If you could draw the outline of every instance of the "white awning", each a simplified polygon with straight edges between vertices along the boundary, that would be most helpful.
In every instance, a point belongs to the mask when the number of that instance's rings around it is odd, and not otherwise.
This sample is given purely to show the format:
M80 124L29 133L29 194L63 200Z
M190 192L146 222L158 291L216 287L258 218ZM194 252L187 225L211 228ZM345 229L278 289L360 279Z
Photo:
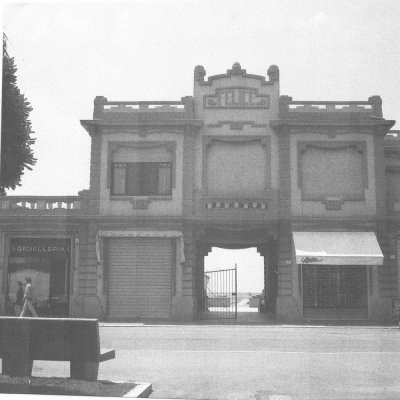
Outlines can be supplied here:
M384 257L380 248L374 232L293 232L293 235L297 264L326 265L382 265Z

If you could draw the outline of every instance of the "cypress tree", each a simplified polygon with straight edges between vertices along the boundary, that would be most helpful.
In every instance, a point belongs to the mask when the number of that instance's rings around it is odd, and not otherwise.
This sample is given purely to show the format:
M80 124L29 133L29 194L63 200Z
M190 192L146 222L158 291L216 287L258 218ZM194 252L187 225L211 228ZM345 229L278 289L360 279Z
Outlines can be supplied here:
M7 37L3 33L3 65L2 88L2 107L1 130L1 164L0 187L0 194L5 194L5 189L15 189L20 183L25 168L31 171L36 162L32 149L35 139L31 136L33 133L29 115L32 110L31 105L20 91L17 85L17 80L16 73L17 69L13 57L10 57L7 51Z

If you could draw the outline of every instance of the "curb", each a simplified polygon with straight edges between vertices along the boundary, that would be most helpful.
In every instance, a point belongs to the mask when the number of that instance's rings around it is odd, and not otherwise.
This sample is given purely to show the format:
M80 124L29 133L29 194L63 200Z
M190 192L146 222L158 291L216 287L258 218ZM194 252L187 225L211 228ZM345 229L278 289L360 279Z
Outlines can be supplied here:
M258 328L266 328L266 327L274 329L285 328L291 328L289 329L300 328L306 329L313 328L319 328L324 329L328 328L349 329L360 329L383 330L399 330L399 326L395 325L379 325L381 326L373 325L288 325L282 324L278 325L249 324L222 324L218 323L200 324L166 324L160 325L156 324L134 323L101 323L100 321L99 326L106 328L110 327L127 328L139 328L168 327L173 328L185 326L188 327L215 327L240 326L244 327L246 326L250 326Z
M133 389L123 396L123 398L147 398L150 394L152 391L152 383L147 383L140 382L136 383L137 386Z

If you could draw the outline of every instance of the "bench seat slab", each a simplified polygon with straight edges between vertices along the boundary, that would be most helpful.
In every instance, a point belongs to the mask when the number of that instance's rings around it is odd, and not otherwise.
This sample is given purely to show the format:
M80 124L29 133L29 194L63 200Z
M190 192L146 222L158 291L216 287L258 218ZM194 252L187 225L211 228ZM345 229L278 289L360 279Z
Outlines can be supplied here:
M71 379L83 380L90 381L96 381L98 376L99 364L98 362L84 362L70 361L70 375Z
M8 357L6 356L2 358L2 374L7 375L13 377L20 376L18 377L23 377L28 376L29 378L32 374L33 360L26 359L22 359L18 357Z

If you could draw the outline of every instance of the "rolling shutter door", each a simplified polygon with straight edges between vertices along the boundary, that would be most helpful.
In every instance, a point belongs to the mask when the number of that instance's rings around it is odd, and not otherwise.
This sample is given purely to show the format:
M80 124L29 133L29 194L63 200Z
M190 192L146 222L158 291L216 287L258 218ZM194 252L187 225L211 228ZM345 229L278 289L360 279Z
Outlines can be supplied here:
M171 274L173 258L173 240L164 238L110 238L109 243L109 251L108 258L109 262L108 281L108 318L169 318L171 306Z

